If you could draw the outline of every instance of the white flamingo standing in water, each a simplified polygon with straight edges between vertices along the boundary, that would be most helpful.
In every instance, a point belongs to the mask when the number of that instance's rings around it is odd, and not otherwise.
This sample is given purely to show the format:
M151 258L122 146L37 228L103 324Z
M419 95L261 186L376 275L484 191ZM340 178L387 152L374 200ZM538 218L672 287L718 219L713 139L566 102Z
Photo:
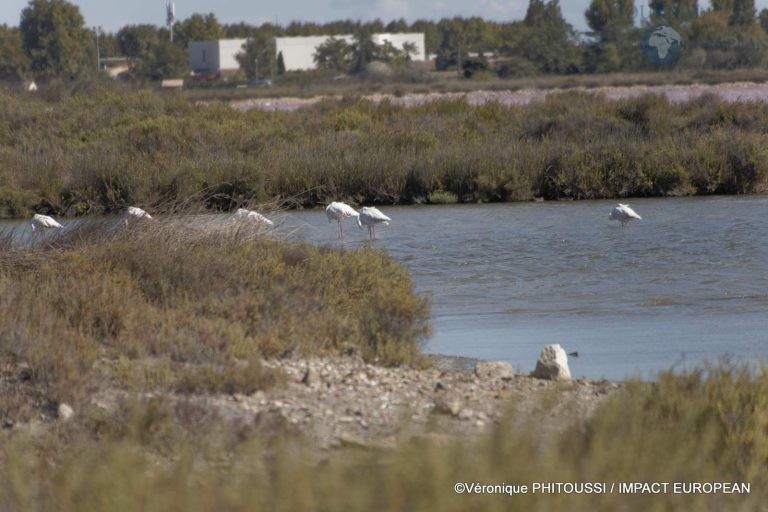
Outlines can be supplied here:
M354 217L358 217L359 213L350 206L342 202L331 202L326 208L325 212L328 219L329 223L333 220L338 221L338 230L339 238L343 240L343 231L342 222L345 218Z
M360 211L357 221L360 228L365 224L368 228L370 239L376 240L375 225L380 223L385 225L389 225L390 218L383 214L381 211L374 207L363 207Z
M643 218L635 212L629 205L620 203L612 209L609 215L609 220L617 220L621 222L622 226L625 226L629 221L634 220L640 220Z
M232 220L239 221L251 221L259 224L263 224L269 226L274 226L274 222L269 219L263 215L257 212L241 208L238 208L232 217Z
M51 217L46 215L38 214L34 214L31 223L33 233L37 228L46 229L62 229L63 227L61 224Z
M144 210L140 208L132 206L129 206L123 216L123 221L126 227L133 222L143 220L155 220L152 216Z

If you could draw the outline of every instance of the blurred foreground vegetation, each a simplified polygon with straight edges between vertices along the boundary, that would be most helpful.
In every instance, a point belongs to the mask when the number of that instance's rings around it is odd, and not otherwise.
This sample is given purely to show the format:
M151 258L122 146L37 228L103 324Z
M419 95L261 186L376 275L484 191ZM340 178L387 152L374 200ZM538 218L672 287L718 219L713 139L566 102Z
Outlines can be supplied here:
M273 199L292 205L313 206L335 200L384 204L428 201L430 197L454 197L458 201L515 201L543 197L549 199L581 199L636 196L761 193L766 190L768 104L760 102L725 103L712 95L673 105L663 97L650 96L614 101L578 91L550 95L546 101L525 106L509 106L493 103L473 107L462 100L443 100L409 108L355 99L329 100L296 112L237 112L225 104L191 105L180 95L136 91L89 81L74 87L52 87L38 96L0 93L0 215L25 217L33 210L61 215L119 211L127 205L193 204L224 211L244 202Z
M126 403L113 417L105 418L93 410L46 433L34 435L19 431L0 434L0 507L5 510L275 510L447 511L482 510L615 510L638 511L713 510L764 511L768 476L768 371L755 372L725 364L683 375L663 374L656 383L633 383L599 408L585 424L544 436L536 424L514 429L505 421L483 437L461 440L430 436L401 440L393 451L344 448L320 454L297 435L281 434L271 437L258 434L254 425L245 425L236 432L218 430L216 420L206 410L178 404L174 407L153 400ZM702 482L750 482L751 494L596 494L456 495L455 482L526 484L537 482L606 482Z

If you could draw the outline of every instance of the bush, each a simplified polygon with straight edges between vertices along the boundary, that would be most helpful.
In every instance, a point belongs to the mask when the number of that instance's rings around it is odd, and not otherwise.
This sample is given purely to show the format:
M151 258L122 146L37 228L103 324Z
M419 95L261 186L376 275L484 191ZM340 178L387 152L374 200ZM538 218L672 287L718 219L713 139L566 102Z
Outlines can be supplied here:
M84 390L113 380L121 386L139 390L172 389L187 392L250 392L279 381L273 373L261 368L254 358L273 357L290 352L306 355L339 354L353 346L365 359L387 364L412 364L420 362L420 343L429 333L427 300L415 296L409 273L383 253L369 249L350 252L266 240L243 228L210 226L207 231L176 228L190 225L182 218L133 229L114 236L78 234L71 240L64 238L45 251L0 248L0 354L6 360L28 365L33 381L53 400L80 401Z

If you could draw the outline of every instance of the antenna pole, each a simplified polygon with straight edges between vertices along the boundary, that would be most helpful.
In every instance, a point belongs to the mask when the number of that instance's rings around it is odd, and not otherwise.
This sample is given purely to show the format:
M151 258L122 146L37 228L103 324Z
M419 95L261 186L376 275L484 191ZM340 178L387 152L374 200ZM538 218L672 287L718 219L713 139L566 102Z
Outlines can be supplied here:
M166 3L166 21L170 36L170 42L173 43L173 26L175 19L175 5L173 1Z
M97 64L97 72L101 70L100 46L99 41L99 37L101 29L101 27L93 26L94 29L96 41Z

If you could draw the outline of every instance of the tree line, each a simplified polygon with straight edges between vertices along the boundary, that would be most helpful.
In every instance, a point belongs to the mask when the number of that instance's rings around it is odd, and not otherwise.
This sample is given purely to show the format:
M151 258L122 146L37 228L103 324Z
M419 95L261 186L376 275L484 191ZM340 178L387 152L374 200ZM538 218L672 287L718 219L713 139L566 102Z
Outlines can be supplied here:
M682 35L684 51L674 66L693 69L728 69L765 66L768 46L768 8L757 12L754 0L712 0L708 9L702 9L697 0L650 0L647 11L637 6L633 0L592 0L584 15L590 31L580 34L564 19L558 0L530 0L524 20L491 21L476 17L458 17L408 22L402 18L388 22L344 20L326 23L294 22L284 26L277 24L220 23L214 14L194 14L173 24L173 42L167 28L149 24L127 25L115 32L105 33L86 25L78 7L65 0L31 0L22 11L18 26L0 26L0 80L15 81L26 79L78 78L98 72L98 57L123 56L133 61L131 74L136 78L153 79L184 75L187 71L187 46L190 41L226 38L245 38L249 40L240 59L244 71L251 77L266 76L285 70L273 48L273 37L354 34L355 42L349 45L335 38L319 49L314 58L320 68L356 71L369 59L408 61L409 49L382 48L369 44L372 33L424 32L426 54L435 55L437 69L463 68L468 77L476 71L494 72L501 76L527 76L542 73L581 73L638 71L655 68L642 57L639 48L643 35L649 27L661 24L670 25Z

